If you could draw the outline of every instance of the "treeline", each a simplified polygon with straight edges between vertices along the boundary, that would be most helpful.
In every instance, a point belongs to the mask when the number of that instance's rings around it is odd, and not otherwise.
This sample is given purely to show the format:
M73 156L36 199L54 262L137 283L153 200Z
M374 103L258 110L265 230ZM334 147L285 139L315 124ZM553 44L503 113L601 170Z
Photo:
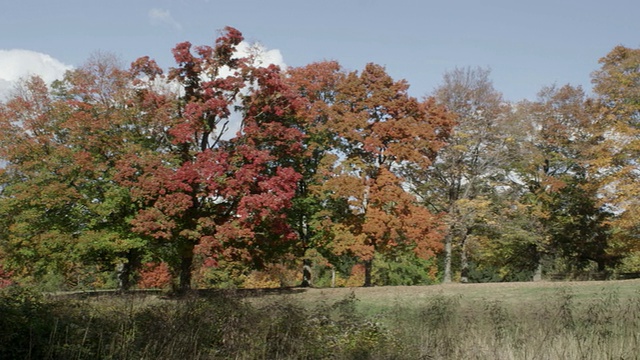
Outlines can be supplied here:
M507 103L493 86L487 68L456 69L445 74L440 86L421 101L408 95L408 82L392 79L380 65L370 64L360 71L346 71L334 60L286 69L262 65L255 56L239 57L235 49L244 38L238 30L228 27L212 46L177 45L172 51L177 65L166 72L146 56L125 67L112 55L97 54L50 86L37 77L25 80L0 107L0 258L2 283L49 284L50 288L153 287L171 284L178 288L226 286L416 284L443 281L526 281L559 272L582 276L591 272L612 273L640 271L638 251L638 164L640 112L640 51L618 46L600 60L601 68L593 73L593 96L571 85L542 88L537 102Z

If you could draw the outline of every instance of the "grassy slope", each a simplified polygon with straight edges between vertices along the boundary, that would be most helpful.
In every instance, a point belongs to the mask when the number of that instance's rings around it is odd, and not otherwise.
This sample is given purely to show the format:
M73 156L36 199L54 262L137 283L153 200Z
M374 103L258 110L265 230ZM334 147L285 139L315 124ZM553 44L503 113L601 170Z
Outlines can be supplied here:
M530 282L508 283L460 284L418 286L377 287L363 288L348 288L296 289L268 294L249 300L258 304L263 301L274 301L280 297L294 302L315 303L322 301L332 302L342 299L353 293L358 300L361 308L366 311L384 310L399 305L405 307L421 306L431 298L438 295L459 297L461 305L471 305L479 301L499 301L507 305L524 306L528 303L534 303L557 296L560 291L569 291L573 296L574 300L580 302L600 299L604 294L617 293L620 300L640 297L640 279L632 280L568 282Z
M254 302L285 300L313 304L324 301L331 303L347 297L353 292L362 312L382 322L411 350L406 358L464 359L639 359L640 349L640 279L617 281L498 283L340 289L312 289L281 295L270 295L250 299Z

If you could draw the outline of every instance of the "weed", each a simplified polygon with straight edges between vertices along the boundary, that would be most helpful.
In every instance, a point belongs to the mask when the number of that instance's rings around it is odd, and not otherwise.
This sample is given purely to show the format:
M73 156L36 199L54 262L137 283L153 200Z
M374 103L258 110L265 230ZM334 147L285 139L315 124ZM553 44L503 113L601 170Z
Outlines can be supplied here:
M496 297L468 302L463 295L432 294L418 301L389 303L386 311L372 316L353 291L342 298L306 303L284 295L261 300L259 306L239 297L217 294L170 299L123 296L92 299L46 298L31 290L14 287L0 291L0 358L5 359L261 359L399 359L634 359L640 344L640 293L623 298L617 289L607 288L593 295L579 297L568 287L557 288L551 296L526 302L509 302Z

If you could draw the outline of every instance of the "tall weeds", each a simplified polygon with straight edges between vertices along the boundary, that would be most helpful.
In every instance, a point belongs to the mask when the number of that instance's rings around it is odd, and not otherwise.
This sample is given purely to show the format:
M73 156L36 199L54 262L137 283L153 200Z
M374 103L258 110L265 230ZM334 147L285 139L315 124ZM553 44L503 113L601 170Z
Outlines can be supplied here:
M321 359L636 359L640 348L640 294L623 300L615 290L604 290L595 297L580 299L567 287L558 289L553 296L524 303L516 303L497 300L467 302L460 296L434 295L418 303L397 302L375 315L364 315L363 306L353 294L345 298L313 304L299 304L284 296L258 302L255 306L241 299L219 295L173 299L125 297L108 297L96 300L47 299L33 292L19 288L7 289L0 296L0 359Z
M174 300L142 300L134 297L108 298L97 300L48 300L28 290L0 293L0 326L0 359L271 359L391 359L401 352L399 343L385 327L360 315L356 308L356 298L352 296L331 303L308 307L284 299L259 307L249 305L241 300L225 296L191 297Z
M569 288L560 288L553 297L532 303L514 304L493 300L462 306L458 298L436 296L423 305L418 310L405 308L392 310L404 312L404 316L392 315L396 329L402 329L400 336L418 350L418 358L433 359L637 359L640 353L640 296L622 302L615 290L604 291L596 298L578 302Z

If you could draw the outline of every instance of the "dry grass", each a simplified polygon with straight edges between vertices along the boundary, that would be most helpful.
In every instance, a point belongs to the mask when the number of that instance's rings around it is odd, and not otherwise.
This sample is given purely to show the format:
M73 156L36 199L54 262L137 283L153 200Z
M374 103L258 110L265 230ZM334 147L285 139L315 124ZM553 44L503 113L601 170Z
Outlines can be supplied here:
M395 334L405 346L404 358L446 359L640 359L640 280L615 281L508 283L436 285L431 286L315 289L249 298L250 302L259 306L265 302L290 301L307 304L330 301L354 294L361 313L382 323Z
M315 289L277 289L222 291L201 291L179 298L153 293L118 295L106 293L59 295L44 299L26 291L0 295L0 329L12 329L12 333L0 334L0 358L47 359L332 359L627 359L637 359L640 352L640 280L600 282L561 282L435 285L429 286Z
M521 305L525 303L534 302L550 298L561 289L569 289L577 300L587 300L596 298L604 291L617 291L621 300L636 298L640 289L640 279L611 281L534 282L491 283L473 284L446 284L422 286L397 286L375 287L335 288L285 289L280 291L258 292L252 291L248 292L238 291L237 294L246 296L249 301L256 303L284 298L293 301L312 304L322 301L329 301L343 298L353 293L359 301L360 307L365 308L383 309L400 304L408 307L419 306L434 296L460 297L462 304L467 303L471 304L481 301L500 301L506 304Z

